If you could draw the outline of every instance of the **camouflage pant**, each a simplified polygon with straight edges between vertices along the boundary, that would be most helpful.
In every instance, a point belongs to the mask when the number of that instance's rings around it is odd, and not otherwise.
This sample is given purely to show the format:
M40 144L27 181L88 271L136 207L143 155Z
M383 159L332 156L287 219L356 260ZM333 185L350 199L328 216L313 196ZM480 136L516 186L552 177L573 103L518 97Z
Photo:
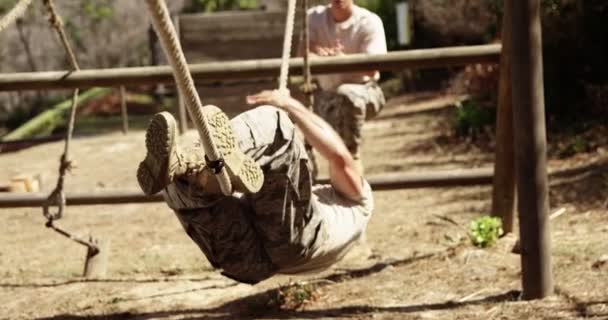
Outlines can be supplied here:
M330 262L335 262L347 247L343 244L363 231L371 214L371 200L363 204L352 204L325 198L322 204L319 194L314 194L309 163L302 140L296 134L295 127L286 114L273 107L264 106L242 114L231 121L241 149L259 163L265 173L264 184L258 193L250 195L223 196L206 193L201 186L186 179L178 179L167 187L164 192L167 203L174 210L187 233L200 248L214 267L223 270L223 274L240 282L257 283L279 272L283 273L308 271L320 265L325 266ZM339 210L345 222L328 220L327 215L333 215L332 211ZM327 241L340 234L345 240ZM371 199L371 189L367 187L367 196ZM325 188L334 193L333 188Z
M320 90L315 93L315 101L314 106L315 112L331 124L344 141L347 147L355 159L360 159L360 147L362 139L361 131L365 120L371 119L379 113L385 104L385 98L381 89L375 82L370 82L365 84L343 84L338 87L336 91L326 91Z

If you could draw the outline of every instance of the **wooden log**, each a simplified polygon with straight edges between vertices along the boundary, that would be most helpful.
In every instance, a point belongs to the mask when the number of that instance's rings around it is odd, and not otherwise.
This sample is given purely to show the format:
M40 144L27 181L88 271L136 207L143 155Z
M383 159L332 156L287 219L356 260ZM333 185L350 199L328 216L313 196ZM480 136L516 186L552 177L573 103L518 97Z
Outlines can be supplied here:
M497 44L485 45L402 51L396 51L380 55L364 55L360 54L341 57L331 57L311 59L311 71L315 74L320 74L374 70L391 70L433 68L439 67L460 66L474 63L491 62L497 62L501 51L501 45ZM143 67L91 70L84 70L72 72L60 71L28 73L0 74L0 91L86 88L96 86L107 87L113 87L121 85L137 85L167 83L172 85L173 81L171 70L168 66ZM280 67L281 59L265 59L261 60L248 60L194 64L189 66L194 79L199 81L277 77ZM302 75L303 58L293 58L290 62L290 75Z
M367 179L374 191L414 188L489 185L492 180L492 169L487 168L479 169L435 171L372 176ZM143 195L140 191L128 190L82 193L66 193L66 205L94 205L163 202L164 200L161 194L150 196ZM33 207L38 207L44 204L48 195L40 193L16 194L0 195L0 208ZM317 180L321 185L330 181L326 178Z
M512 50L511 43L512 39L511 10L511 0L505 0L504 6L501 36L503 45L502 49L500 65L500 73L497 116L496 123L496 145L494 165L494 173L492 200L492 215L502 218L502 228L505 233L511 233L514 227L515 205L515 176L514 143L513 122L512 99L511 74L511 60Z
M513 58L512 82L513 92L513 116L516 148L515 152L517 179L518 213L520 223L523 299L537 299L546 297L553 292L553 285L550 248L550 236L548 226L548 187L546 165L546 136L544 102L542 43L540 16L540 0L512 1L513 36L512 40Z
M59 141L65 139L65 135L52 135L52 136L36 138L24 139L15 140L7 141L0 141L0 153L4 153L17 151L37 145L46 143Z
M68 99L52 107L48 110L38 115L2 138L2 142L7 141L30 138L37 136L43 136L51 133L61 121L62 118L72 105L72 100ZM80 94L79 99L79 103L85 103L95 98L100 97L110 92L110 89L104 88L94 88Z
M161 194L150 196L146 196L138 190L126 190L122 191L117 190L113 191L101 192L66 193L66 204L71 206L78 205L122 204L145 203L162 202L164 200ZM23 194L10 194L0 195L0 208L36 207L42 207L46 202L48 197L48 193L25 193Z

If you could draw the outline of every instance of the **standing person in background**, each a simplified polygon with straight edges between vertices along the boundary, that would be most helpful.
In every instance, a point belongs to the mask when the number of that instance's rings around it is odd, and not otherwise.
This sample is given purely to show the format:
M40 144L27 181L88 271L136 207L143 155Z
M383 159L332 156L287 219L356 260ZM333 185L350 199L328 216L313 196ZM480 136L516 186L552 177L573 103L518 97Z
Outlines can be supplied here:
M333 126L344 141L354 160L358 171L363 175L363 165L361 161L361 153L362 129L364 121L375 117L385 104L385 98L381 89L377 83L381 74L376 70L371 70L367 72L356 72L316 76L320 88L315 93L314 111ZM330 0L327 5L316 6L308 10L310 39L310 55L319 57L338 56L353 54L382 54L387 52L387 48L383 24L378 15L354 4L353 0ZM300 44L300 55L304 54L305 47Z

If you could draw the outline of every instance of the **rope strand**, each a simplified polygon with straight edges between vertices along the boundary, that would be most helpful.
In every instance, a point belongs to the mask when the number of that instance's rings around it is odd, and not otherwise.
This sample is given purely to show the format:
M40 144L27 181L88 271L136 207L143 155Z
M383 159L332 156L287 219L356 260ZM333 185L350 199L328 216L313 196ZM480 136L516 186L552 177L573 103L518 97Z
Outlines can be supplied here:
M64 184L66 173L72 169L72 163L69 157L70 146L73 133L76 113L78 106L79 89L74 89L72 97L72 102L70 114L68 122L68 128L66 134L63 154L60 159L59 174L56 186L49 196L43 209L43 213L46 218L50 220L56 220L62 217L65 204ZM49 22L56 32L61 41L67 56L70 65L73 71L80 70L76 57L71 47L63 28L63 23L52 0L44 0L44 3L49 13ZM53 205L57 205L59 210L55 213L50 213L49 207Z
M283 47L281 67L279 81L279 90L283 91L287 90L287 86L289 71L289 60L291 55L291 51L293 34L296 6L296 0L289 0L288 5Z
M202 111L202 104L197 92L184 55L175 30L172 24L168 9L164 0L146 0L153 24L169 62L172 67L174 76L180 91L184 96L187 108L200 136L205 153L211 162L221 160L221 155L212 140L208 127L208 123L206 117ZM222 168L216 176L220 185L223 194L228 195L232 194L232 186L226 169Z
M54 225L54 221L61 218L66 204L64 185L66 173L72 169L72 163L69 157L70 145L73 134L76 112L78 107L79 89L74 89L72 97L72 103L65 140L64 149L63 153L60 159L59 174L56 186L49 196L43 208L43 214L47 219L46 227L53 229L56 232L78 243L88 247L93 252L98 253L99 249L93 242L76 236ZM80 68L73 50L69 42L63 27L63 23L52 0L44 0L44 3L49 13L49 22L56 32L61 41L72 71L78 71ZM53 205L57 205L59 210L55 213L51 213L49 207Z
M0 33L5 30L8 26L12 24L18 19L24 15L29 5L31 4L32 0L20 0L7 14L0 19Z

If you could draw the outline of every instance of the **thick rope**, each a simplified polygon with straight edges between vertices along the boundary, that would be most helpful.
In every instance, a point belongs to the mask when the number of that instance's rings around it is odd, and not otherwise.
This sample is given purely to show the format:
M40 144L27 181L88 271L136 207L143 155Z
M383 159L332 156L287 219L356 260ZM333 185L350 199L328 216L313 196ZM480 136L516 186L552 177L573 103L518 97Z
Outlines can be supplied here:
M172 67L174 76L181 93L184 95L186 105L200 136L205 153L210 162L222 161L222 157L212 140L208 127L208 123L206 118L202 111L202 104L197 92L184 55L164 0L146 0L153 24L169 62ZM223 194L228 195L232 194L232 186L226 168L223 167L216 176L220 185Z
M17 19L23 16L28 6L31 4L32 0L20 0L7 14L0 19L0 33L10 25L14 23Z
M314 93L315 87L312 81L312 77L310 65L310 36L308 12L309 6L309 0L302 0L302 32L300 41L304 43L303 66L304 83L300 89L305 93L306 98L308 104L307 106L309 110L313 111L314 105ZM312 147L306 139L305 143L305 147L312 166L312 176L314 181L316 181L318 173L318 164Z
M59 174L56 186L49 196L46 203L43 208L43 214L48 220L46 226L78 243L86 246L94 252L100 251L97 246L90 242L79 238L61 229L53 224L54 220L61 219L66 204L64 188L65 174L72 169L72 163L69 157L70 145L73 134L76 113L78 106L79 89L75 89L73 92L71 110L65 140L64 150L60 160ZM67 56L70 65L73 71L78 71L80 68L75 55L73 51L63 28L63 23L58 13L52 0L44 0L44 3L49 13L49 22L59 36ZM55 213L50 213L50 206L57 205L59 210Z
M305 94L307 98L308 106L309 110L313 110L314 100L314 95L313 95L315 88L312 82L312 77L310 63L310 38L309 21L308 12L309 4L309 0L302 0L302 26L303 34L302 32L304 47L303 63L304 71L304 84L302 90Z
M289 61L291 54L292 41L296 8L296 0L289 0L288 4L285 30L284 37L283 49L281 67L279 81L279 90L283 91L287 91L287 86L289 71Z

